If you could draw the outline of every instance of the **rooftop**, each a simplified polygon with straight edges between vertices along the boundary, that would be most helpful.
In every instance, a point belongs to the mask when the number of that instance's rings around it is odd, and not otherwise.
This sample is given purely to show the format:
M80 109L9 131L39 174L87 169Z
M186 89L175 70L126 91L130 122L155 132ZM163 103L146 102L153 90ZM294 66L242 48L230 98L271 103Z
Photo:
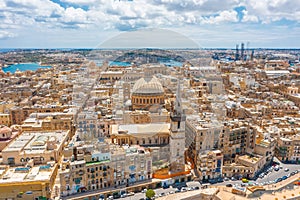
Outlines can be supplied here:
M35 166L31 168L29 167L21 167L7 168L9 169L5 172L0 180L0 184L3 183L19 182L30 181L49 181L50 178L56 165L53 166L49 165L45 165L41 166Z
M3 153L13 151L19 151L20 153L22 150L24 154L28 154L43 153L47 151L47 141L53 140L57 142L55 143L60 143L67 137L68 133L67 131L54 131L52 132L24 132L7 146L2 152Z
M159 133L169 133L170 125L169 123L153 123L149 124L135 124L117 125L112 125L111 127L112 129L111 134L113 135L128 134L138 136L144 136L142 135L149 137L153 136Z

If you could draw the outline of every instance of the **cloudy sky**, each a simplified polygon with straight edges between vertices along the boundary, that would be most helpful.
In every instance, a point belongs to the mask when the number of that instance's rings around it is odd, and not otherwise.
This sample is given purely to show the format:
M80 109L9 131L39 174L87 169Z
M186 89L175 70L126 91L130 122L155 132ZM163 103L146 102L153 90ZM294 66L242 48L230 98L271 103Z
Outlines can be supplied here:
M143 36L148 35L142 41L152 41L148 39L155 37L162 41L161 47L168 47L168 43L162 42L168 39L183 47L178 38L178 34L189 39L202 48L213 48L217 47L234 48L236 43L249 42L249 47L288 48L300 48L300 0L0 0L0 48L94 48L103 45L109 47L110 43L123 39L129 44L134 46L136 34L131 34L137 32L143 32ZM152 36L150 30L156 30ZM157 36L160 31L162 35ZM165 34L171 32L175 34Z

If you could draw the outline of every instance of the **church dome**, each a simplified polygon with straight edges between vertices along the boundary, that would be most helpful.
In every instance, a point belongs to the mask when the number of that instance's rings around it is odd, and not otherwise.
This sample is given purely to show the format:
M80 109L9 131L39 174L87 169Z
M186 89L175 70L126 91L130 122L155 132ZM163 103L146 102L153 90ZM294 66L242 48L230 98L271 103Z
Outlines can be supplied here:
M164 90L161 84L157 78L155 77L151 77L153 78L142 78L137 81L134 85L133 88L133 94L138 94L145 95L150 94L148 95L155 94L163 94L164 92Z
M12 130L8 127L7 126L3 126L1 127L0 128L0 141L9 139L10 138L12 134Z
M7 134L12 132L12 131L9 127L5 126L1 127L0 128L0 134Z

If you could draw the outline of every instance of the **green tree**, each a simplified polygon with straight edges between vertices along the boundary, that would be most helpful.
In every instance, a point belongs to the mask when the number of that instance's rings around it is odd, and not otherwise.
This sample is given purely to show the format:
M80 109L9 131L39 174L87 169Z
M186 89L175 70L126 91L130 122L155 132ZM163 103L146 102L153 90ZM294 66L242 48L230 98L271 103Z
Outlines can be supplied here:
M155 195L155 193L152 189L148 189L146 192L146 196L148 199L152 199Z

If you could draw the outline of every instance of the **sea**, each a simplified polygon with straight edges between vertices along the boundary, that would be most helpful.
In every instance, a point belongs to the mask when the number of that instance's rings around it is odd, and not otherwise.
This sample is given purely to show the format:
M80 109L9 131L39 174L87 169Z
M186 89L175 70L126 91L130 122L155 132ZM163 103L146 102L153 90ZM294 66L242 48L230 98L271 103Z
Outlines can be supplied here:
M35 71L40 68L51 68L51 66L42 66L36 63L19 63L21 64L17 64L6 66L8 67L3 67L2 69L6 74L6 72L15 73L15 72L18 68L19 71L25 71L29 70L31 71Z

